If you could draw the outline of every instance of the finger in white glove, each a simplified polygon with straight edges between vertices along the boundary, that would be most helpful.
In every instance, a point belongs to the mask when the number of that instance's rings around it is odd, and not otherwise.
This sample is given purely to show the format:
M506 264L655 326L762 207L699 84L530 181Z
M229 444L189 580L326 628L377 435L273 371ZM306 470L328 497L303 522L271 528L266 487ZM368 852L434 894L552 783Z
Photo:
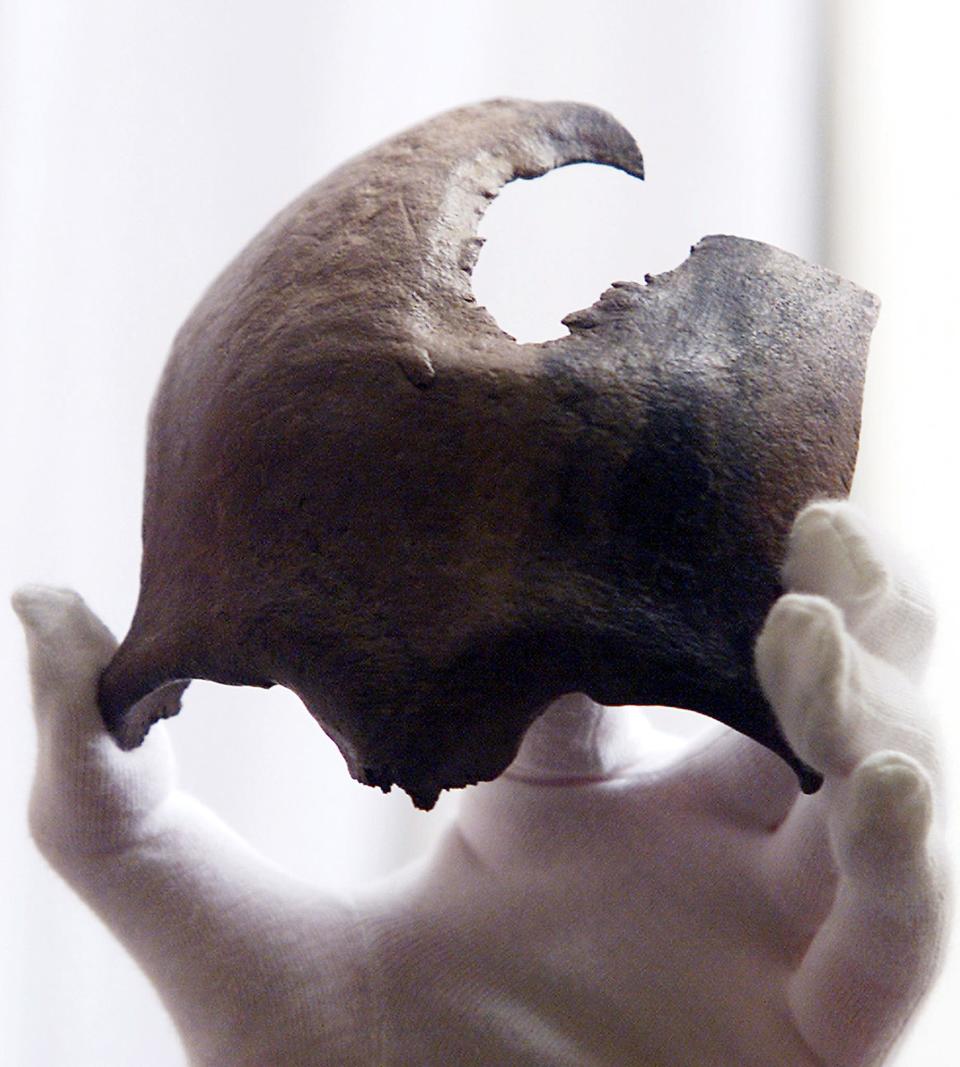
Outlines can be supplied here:
M367 1039L362 944L352 908L276 870L204 807L175 788L173 757L162 724L155 726L141 748L123 753L106 733L96 703L96 684L115 647L114 639L76 593L33 586L15 593L14 605L26 631L38 734L38 762L31 804L31 829L44 856L113 930L155 984L178 1028L192 1063L238 1066L372 1063Z
M798 799L768 850L771 869L790 872L779 887L785 915L808 909L810 938L790 987L790 1002L805 1040L824 1061L844 1067L875 1062L895 1041L934 976L940 957L946 908L939 840L930 838L939 768L936 739L924 700L916 686L929 653L934 618L920 583L850 504L832 502L810 506L796 521L784 574L793 589L776 603L757 642L756 663L762 686L797 754L826 775L820 795ZM805 857L799 868L788 860Z

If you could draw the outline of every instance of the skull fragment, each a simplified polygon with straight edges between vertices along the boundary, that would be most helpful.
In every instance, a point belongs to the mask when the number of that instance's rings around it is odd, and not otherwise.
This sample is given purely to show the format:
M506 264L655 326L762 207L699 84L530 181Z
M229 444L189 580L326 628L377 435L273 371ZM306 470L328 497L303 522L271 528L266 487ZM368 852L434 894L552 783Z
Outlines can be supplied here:
M213 284L177 336L150 415L140 598L130 630L100 682L104 721L122 747L136 747L154 720L175 712L187 679L291 688L338 745L356 779L385 788L397 783L425 808L445 789L495 777L510 763L529 724L559 695L580 690L603 704L655 704L694 709L723 721L785 757L809 789L817 779L790 751L753 677L752 643L779 588L778 571L792 517L809 499L847 493L856 455L864 364L877 301L848 281L770 246L726 236L704 238L679 268L641 283L615 283L592 308L567 316L568 336L541 344L516 344L475 301L470 287L478 220L504 183L575 162L601 162L642 178L642 159L633 138L603 111L579 104L499 100L442 114L344 164L278 215Z

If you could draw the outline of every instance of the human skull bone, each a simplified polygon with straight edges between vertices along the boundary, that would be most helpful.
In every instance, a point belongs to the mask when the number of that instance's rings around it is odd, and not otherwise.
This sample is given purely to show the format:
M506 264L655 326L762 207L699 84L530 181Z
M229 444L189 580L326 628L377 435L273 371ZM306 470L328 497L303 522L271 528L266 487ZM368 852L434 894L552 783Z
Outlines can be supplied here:
M441 790L495 777L510 763L529 724L555 697L577 690L604 704L655 704L689 708L712 715L783 755L810 788L816 777L792 754L753 678L752 641L779 590L778 569L792 517L810 498L846 494L855 462L864 364L877 301L848 281L769 246L732 237L705 237L675 271L637 283L615 283L592 308L566 317L569 336L539 344L517 345L474 300L469 277L478 252L477 222L504 182L575 162L602 162L642 178L644 164L633 138L607 113L582 104L499 100L444 113L345 163L279 214L214 282L175 339L150 415L140 598L130 630L100 683L101 709L119 744L134 748L155 719L176 711L185 679L292 688L339 746L355 778L385 788L397 783L426 808Z

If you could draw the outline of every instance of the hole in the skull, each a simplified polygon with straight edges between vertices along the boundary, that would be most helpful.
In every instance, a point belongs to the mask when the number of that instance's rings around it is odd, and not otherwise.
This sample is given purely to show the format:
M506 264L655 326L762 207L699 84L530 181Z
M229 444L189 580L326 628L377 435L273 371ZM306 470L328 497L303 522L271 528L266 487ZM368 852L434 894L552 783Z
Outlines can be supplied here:
M517 180L508 185L488 209L479 229L486 241L473 274L473 290L479 304L484 305L502 329L522 343L537 342L566 335L561 320L571 312L591 306L614 280L642 280L647 270L639 260L643 251L640 234L642 224L638 203L646 191L636 179L605 166L579 165L556 170L534 181Z

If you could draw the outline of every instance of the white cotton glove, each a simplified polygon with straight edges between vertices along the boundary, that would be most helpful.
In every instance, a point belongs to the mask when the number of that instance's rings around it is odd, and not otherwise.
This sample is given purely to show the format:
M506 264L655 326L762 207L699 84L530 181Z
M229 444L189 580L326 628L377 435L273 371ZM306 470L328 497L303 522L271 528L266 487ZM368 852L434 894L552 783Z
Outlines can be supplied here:
M678 761L651 770L630 742L627 712L606 711L577 696L563 699L533 726L514 765L500 779L468 791L458 819L434 855L402 876L359 892L350 907L292 881L259 860L208 814L173 789L161 727L135 753L121 754L103 732L94 703L95 680L112 652L113 640L74 595L40 589L21 594L17 606L28 632L41 742L31 826L44 853L125 941L162 993L195 1063L241 1065L442 1065L720 1067L844 1067L881 1062L933 978L943 935L945 882L931 830L939 771L917 684L932 631L930 612L918 590L849 505L828 503L807 508L796 524L784 573L789 592L773 608L756 649L761 684L798 754L826 775L821 792L801 797L792 772L767 750L727 730Z
M362 948L351 907L290 878L261 858L205 808L175 788L172 754L163 724L155 725L142 747L123 753L105 731L95 700L97 682L117 643L74 592L36 587L18 591L13 604L26 629L38 735L38 761L29 818L34 839L50 863L100 915L152 979L179 1029L191 1063L227 1067L273 1067L322 1064L365 1067L376 1062L363 1037L368 1024Z

